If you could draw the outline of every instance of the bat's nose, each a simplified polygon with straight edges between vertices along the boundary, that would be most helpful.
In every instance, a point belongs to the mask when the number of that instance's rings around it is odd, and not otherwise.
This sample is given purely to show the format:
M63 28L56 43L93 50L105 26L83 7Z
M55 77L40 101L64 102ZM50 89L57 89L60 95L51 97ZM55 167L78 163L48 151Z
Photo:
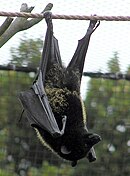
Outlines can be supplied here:
M77 165L77 161L72 161L71 164L72 167L75 167Z

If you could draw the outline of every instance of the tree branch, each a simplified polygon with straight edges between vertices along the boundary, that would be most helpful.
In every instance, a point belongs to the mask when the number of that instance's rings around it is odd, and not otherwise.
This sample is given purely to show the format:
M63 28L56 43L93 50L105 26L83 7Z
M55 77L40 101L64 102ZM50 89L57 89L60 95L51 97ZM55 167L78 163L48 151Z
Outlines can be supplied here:
M31 19L30 22L29 20L27 26L25 27L29 28L36 24L40 22L43 18L33 18L35 19ZM41 13L42 14L46 11L50 11L52 9L53 5L54 4L49 3Z
M0 48L12 37L17 33L24 30L28 29L42 20L42 19L37 18L29 20L28 19L28 18L21 17L17 17L12 24L11 22L10 25L4 32L0 37ZM20 11L23 12L31 13L31 11L35 8L33 7L27 7L29 6L25 3L24 2L21 6ZM43 12L48 11L52 9L53 5L54 4L49 3L41 13L45 13Z
M13 20L13 18L9 17L7 17L3 24L0 26L0 36L5 32L12 22Z

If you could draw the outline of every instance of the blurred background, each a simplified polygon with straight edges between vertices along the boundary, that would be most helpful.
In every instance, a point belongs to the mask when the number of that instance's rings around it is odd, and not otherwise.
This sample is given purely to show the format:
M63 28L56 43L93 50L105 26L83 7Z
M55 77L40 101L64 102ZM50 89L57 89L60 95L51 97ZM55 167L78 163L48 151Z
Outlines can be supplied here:
M71 168L70 163L59 158L43 147L37 138L35 132L30 127L24 113L20 123L19 120L22 112L22 108L18 98L20 91L27 90L31 86L36 74L36 69L39 65L46 31L46 24L43 18L43 20L29 29L17 33L1 47L0 52L0 176L87 176L130 176L130 122L130 81L123 79L119 80L105 79L98 77L94 79L91 75L82 77L81 95L84 100L87 113L87 125L90 131L94 131L102 137L102 141L95 147L97 158L96 162L90 163L85 159L80 160L75 168ZM106 73L120 73L130 75L130 55L129 51L130 43L130 22L109 22L101 21L101 24L92 36L87 54L84 68L84 72L88 72L95 73L99 72ZM130 15L130 4L129 0L117 0L113 1L109 0L90 0L79 1L81 0L70 1L52 0L51 3L53 3L52 14L58 14L89 15L93 14L102 15ZM77 45L77 41L83 37L88 27L89 21L65 20L53 20L54 26L54 33L59 42L62 60L65 66L70 61ZM21 5L25 1L21 0L6 0L8 1L1 0L0 11L12 12L16 12L20 11ZM31 0L26 0L28 6L35 6L33 13L41 13L45 7L51 1L45 0L44 2ZM1 26L7 17L0 17ZM12 71L15 66L18 68L26 68L26 73L24 69Z

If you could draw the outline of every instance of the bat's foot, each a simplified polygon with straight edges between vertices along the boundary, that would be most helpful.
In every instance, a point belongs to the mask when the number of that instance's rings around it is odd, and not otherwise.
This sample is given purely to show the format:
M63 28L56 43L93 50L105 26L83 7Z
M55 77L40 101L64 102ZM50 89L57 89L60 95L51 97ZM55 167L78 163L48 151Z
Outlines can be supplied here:
M50 11L46 11L45 13L44 11L44 17L47 23L48 24L51 20L52 22L52 13Z
M87 32L88 35L91 35L96 29L100 24L100 21L94 20L90 20L90 22ZM94 16L96 16L95 14Z

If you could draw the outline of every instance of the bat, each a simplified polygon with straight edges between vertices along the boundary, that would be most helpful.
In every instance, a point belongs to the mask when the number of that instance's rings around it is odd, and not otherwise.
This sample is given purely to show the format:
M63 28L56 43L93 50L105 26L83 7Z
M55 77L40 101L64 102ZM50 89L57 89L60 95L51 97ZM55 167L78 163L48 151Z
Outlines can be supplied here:
M59 156L67 160L71 161L71 166L76 166L77 161L85 157L91 162L96 160L96 155L93 146L101 141L101 137L97 134L89 132L86 125L86 113L83 101L80 95L80 89L81 81L85 59L91 35L96 29L99 26L100 22L95 20L90 20L89 26L85 35L82 39L78 41L78 44L74 54L70 62L67 67L64 67L62 63L58 42L58 40L54 37L53 30L52 16L51 12L46 12L44 15L47 24L47 28L41 60L38 73L36 79L30 89L25 91L21 92L19 98L25 110L28 120L30 124L35 130L40 141L53 152Z

